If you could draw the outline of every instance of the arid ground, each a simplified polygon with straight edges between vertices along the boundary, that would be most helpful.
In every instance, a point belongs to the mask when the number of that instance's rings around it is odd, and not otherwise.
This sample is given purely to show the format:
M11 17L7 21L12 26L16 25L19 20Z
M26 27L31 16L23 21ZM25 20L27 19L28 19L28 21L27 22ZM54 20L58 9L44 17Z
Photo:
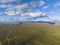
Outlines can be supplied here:
M23 24L18 23L14 24L4 24L0 25L0 45L60 45L60 25L58 24L53 24L55 25L50 24L46 24L42 23L44 24L40 23L42 24L38 23L25 23Z

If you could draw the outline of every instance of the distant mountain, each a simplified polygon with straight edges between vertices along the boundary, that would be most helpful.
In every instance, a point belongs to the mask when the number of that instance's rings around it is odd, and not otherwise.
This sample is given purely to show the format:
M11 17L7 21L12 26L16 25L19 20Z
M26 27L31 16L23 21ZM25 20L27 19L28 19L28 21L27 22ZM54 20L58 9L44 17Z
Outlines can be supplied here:
M45 21L33 21L30 23L46 23L53 24L57 24L55 22Z
M21 24L29 22L28 23L30 22L33 23L46 23L53 24L57 24L55 22L45 21L28 21L24 22L0 22L0 24Z

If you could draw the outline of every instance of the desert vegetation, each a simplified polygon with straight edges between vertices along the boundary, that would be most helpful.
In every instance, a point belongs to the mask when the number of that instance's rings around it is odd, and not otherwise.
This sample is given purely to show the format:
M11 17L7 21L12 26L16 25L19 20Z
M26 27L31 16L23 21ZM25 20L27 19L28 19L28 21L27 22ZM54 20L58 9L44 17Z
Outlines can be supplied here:
M8 24L0 25L0 45L60 45L60 25L56 25L46 24L39 24L27 23L23 25L20 25L20 23L18 24Z

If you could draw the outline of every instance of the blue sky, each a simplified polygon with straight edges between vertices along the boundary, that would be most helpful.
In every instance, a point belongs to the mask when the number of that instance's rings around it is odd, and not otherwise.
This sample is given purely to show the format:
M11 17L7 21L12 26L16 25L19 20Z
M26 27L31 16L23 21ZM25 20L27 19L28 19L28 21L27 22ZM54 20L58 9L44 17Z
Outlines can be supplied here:
M15 22L28 21L56 21L60 22L60 0L0 0L0 22Z

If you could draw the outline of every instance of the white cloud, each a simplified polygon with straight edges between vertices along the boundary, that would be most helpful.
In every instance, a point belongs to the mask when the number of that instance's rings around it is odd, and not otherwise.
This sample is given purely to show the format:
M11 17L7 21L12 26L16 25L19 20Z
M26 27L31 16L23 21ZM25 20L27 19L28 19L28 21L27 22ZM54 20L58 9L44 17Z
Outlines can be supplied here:
M60 2L57 2L53 5L56 7L60 7Z
M1 3L0 8L10 8L14 6L10 4L8 5L2 4Z
M39 2L39 5L40 7L44 5L46 3L42 0Z
M28 3L24 3L24 4L17 5L7 4L9 5L3 4L2 5L1 3L0 8L4 8L15 9L24 9L28 7Z
M23 12L21 11L24 11L24 9L28 8L28 3L23 3L25 4L15 5L10 5L12 4L6 5L4 4L0 5L0 8L6 8L5 11L5 12L1 13L0 11L0 15L2 15L4 13L4 15L12 16L15 15L19 15ZM14 11L15 10L17 11Z
M33 18L36 17L42 16L46 16L46 13L42 12L28 12L26 13L22 13L21 17L22 16L29 16Z
M43 12L42 15L42 16L46 16L48 14Z
M23 11L17 10L15 13L15 15L20 15L22 12Z
M48 16L48 19L52 21L60 21L60 18L52 16Z
M48 19L53 20L57 19L55 18L57 17L48 16Z
M29 15L32 17L36 17L41 15L43 13L41 12L29 12Z
M28 3L24 3L24 4L17 5L12 8L23 9L28 8Z
M36 7L37 6L37 2L35 1L31 1L33 2L30 2L31 7Z
M28 8L29 7L28 3L22 3L24 4L14 5L7 5L3 6L7 9L5 10L23 10ZM2 7L2 6L1 5L1 7Z
M13 11L6 11L5 14L9 16L14 16L15 14L16 13L12 10Z
M41 7L46 3L42 0L35 0L37 1L34 0L30 2L30 6L32 7L36 7L37 6Z
M27 19L25 17L21 17L20 20L22 21Z
M4 3L15 2L20 0L0 0L1 3Z
M48 9L49 6L44 6L43 9Z
M10 16L19 15L23 17L24 19L25 16L29 16L29 19L31 17L32 18L41 16L45 16L47 14L45 12L35 11L31 10L32 11L28 11L28 7L30 10L29 6L30 6L29 3L25 3L18 5L13 5L15 6L11 5L2 5L1 7L5 8L4 7L6 8L6 12L5 10L4 14ZM42 1L41 2L40 0L40 5L42 5L46 3ZM28 12L23 11L26 9ZM35 5L35 2L34 3ZM32 3L32 5L33 5L33 4ZM15 10L17 11L14 11ZM23 14L23 12L24 12L24 13Z

